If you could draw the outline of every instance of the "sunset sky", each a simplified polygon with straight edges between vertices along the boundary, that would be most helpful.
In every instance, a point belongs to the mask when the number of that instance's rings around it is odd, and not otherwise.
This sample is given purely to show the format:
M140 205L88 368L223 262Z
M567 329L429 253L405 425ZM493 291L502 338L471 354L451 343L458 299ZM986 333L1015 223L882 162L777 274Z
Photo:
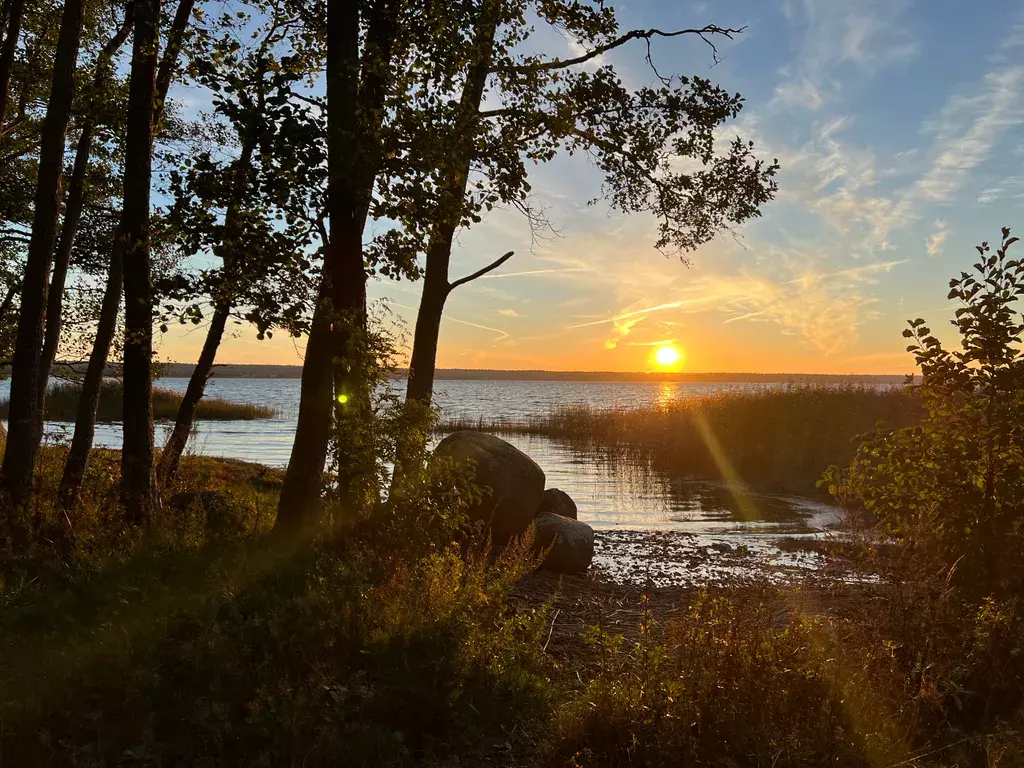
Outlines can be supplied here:
M691 253L689 268L655 250L654 220L586 206L599 189L601 175L578 156L533 169L531 185L559 234L533 243L521 214L497 211L459 238L451 278L474 271L510 249L517 253L499 272L454 291L447 306L438 359L440 367L628 371L651 369L653 350L668 342L684 353L684 371L906 373L913 368L900 333L907 318L922 316L948 341L952 309L944 301L949 277L970 265L975 242L998 239L1000 225L1024 227L1024 3L995 0L975 4L951 0L719 0L713 3L672 0L623 0L614 3L623 27L747 26L745 35L720 45L722 61L714 67L709 50L696 38L656 42L652 49L659 69L700 74L746 96L746 108L729 131L754 140L762 157L781 161L780 192L760 219ZM301 363L301 345L285 339L261 342L242 331L222 347L220 362ZM371 285L371 298L385 300L412 333L420 284L378 281ZM649 84L653 79L640 44L610 56L627 85ZM161 359L187 361L197 358L204 329L163 337ZM579 45L552 35L547 51L564 56Z

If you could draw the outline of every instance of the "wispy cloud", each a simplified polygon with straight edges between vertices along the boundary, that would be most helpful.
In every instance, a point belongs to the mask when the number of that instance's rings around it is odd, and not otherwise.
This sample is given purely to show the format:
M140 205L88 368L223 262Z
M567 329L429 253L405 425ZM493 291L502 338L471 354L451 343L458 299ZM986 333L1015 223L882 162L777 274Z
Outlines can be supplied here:
M778 325L783 334L797 336L813 348L825 354L835 354L858 341L860 325L873 314L870 308L877 300L863 292L862 287L877 282L878 276L889 272L904 261L885 261L832 271L806 267L800 268L787 279L781 280L745 269L736 275L709 275L700 280L695 289L713 300L730 317L724 322L766 322Z
M785 0L782 10L791 26L802 33L803 39L796 61L782 70L784 81L777 86L772 104L785 107L802 107L817 111L825 103L838 100L843 88L843 80L851 75L842 68L844 64L855 64L857 72L872 75L887 65L912 59L920 53L920 45L903 22L903 17L910 5L909 0Z
M497 314L507 317L519 317L518 313L515 309L509 308L495 310Z
M948 223L938 219L935 223L936 231L930 236L926 242L926 248L929 255L934 256L943 253L943 246L949 234Z
M927 122L924 128L936 138L937 151L930 169L917 183L916 189L923 198L934 201L949 202L964 183L969 173L987 159L1007 129L1024 122L1024 111L1021 100L1024 83L1024 67L1017 66L990 73L984 78L980 92L972 95L959 95L951 98L935 119Z
M1024 202L1024 175L1015 175L1006 177L986 188L978 195L977 202L982 205L989 205L1000 201L1017 203Z
M1001 42L995 51L989 55L989 61L996 63L1007 63L1020 55L1020 49L1024 48L1024 7L1018 13L1009 33Z
M674 344L678 341L674 338L672 338L642 342L633 341L627 342L628 346L640 347L657 346L662 346Z
M691 303L697 300L691 300L687 301L675 301L638 309L623 312L615 316L585 323L567 326L567 329L573 329L594 326L609 323L618 323L621 321L632 318L643 317L651 313L682 307L684 304Z
M778 84L775 89L772 103L791 108L804 108L816 111L822 107L824 100L817 86L805 77L800 77L785 81Z

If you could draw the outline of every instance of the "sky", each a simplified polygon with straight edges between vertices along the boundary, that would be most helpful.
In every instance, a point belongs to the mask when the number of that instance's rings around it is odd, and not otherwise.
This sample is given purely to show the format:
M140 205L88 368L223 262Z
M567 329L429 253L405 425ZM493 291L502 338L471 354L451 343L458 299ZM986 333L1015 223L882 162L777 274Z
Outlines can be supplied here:
M530 169L535 202L544 207L556 231L535 239L521 213L498 210L458 237L451 267L453 281L511 250L516 255L498 271L454 291L446 306L438 355L438 367L468 368L629 371L652 370L654 350L669 343L683 355L675 370L709 372L906 373L914 369L901 334L907 318L924 317L944 341L954 341L947 281L972 263L975 243L998 240L1001 225L1024 229L1024 3L1019 0L715 0L619 0L614 3L622 29L695 27L709 23L746 29L733 41L721 41L717 65L699 38L655 41L651 52L660 71L702 75L746 97L745 109L723 132L754 140L759 156L780 161L779 193L758 218L690 253L688 266L655 250L656 222L646 215L627 216L587 202L598 194L602 175L578 155ZM301 364L302 340L261 341L241 327L222 346L220 362ZM374 280L369 287L371 300L383 303L411 341L421 284ZM654 84L642 43L606 55L628 85ZM164 360L196 359L205 329L165 336L159 354ZM580 44L549 32L543 43L550 55L567 56Z

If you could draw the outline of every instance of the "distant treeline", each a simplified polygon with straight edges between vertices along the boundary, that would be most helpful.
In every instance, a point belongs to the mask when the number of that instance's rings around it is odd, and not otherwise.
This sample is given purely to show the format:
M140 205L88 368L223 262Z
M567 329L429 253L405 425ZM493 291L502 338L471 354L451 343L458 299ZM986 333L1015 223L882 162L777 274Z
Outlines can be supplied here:
M437 380L507 380L530 381L587 381L719 383L742 382L810 384L853 384L898 385L906 379L900 375L771 373L703 373L579 371L470 369L437 369L436 376ZM221 378L301 378L301 365L224 364L214 366L214 376ZM166 363L155 367L156 377L189 378L195 365L186 363ZM55 375L82 375L86 363L57 363ZM118 366L108 366L107 376L118 377L120 373ZM407 374L407 370L401 368L397 374L403 379ZM10 373L5 366L1 370L4 377Z

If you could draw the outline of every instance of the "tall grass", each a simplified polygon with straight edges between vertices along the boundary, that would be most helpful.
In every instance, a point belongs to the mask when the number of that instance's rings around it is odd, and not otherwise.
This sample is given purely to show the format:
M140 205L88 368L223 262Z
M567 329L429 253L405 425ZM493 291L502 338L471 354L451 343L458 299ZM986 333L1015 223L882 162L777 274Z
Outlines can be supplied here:
M527 420L449 421L440 424L437 430L475 429L497 433L546 436L585 446L646 448L657 466L677 474L751 483L776 490L810 491L830 464L845 466L854 455L857 437L875 427L880 420L897 427L917 422L921 412L920 399L897 388L806 386L719 391L685 396L663 405L637 408L602 409L586 405L557 406L551 413Z
M196 418L200 420L255 420L275 417L276 413L272 408L255 404L231 402L215 398L204 397L197 407ZM81 387L76 383L58 382L48 389L45 404L45 416L46 420L69 421L75 420ZM122 420L122 385L120 381L106 381L102 386L97 415L97 419L102 422L116 422ZM182 400L182 393L155 386L152 391L152 402L154 419L175 419ZM2 399L0 403L0 418L7 418L9 410L9 399Z

